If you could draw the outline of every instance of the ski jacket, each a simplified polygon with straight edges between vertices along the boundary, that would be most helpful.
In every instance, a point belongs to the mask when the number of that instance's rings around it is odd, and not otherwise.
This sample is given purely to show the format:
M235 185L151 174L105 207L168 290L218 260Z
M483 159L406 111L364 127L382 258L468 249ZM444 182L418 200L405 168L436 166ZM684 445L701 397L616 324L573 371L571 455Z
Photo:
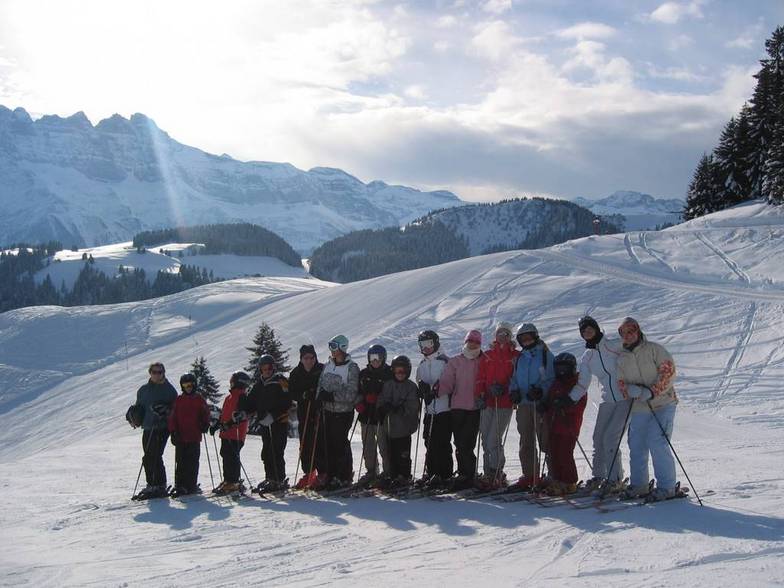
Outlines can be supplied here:
M578 381L570 393L570 397L576 402L587 394L592 378L596 377L599 382L602 391L601 402L618 402L624 399L618 386L617 377L617 363L622 350L621 341L603 336L595 348L587 348L581 356L578 366Z
M540 387L543 391L545 399L554 378L554 357L552 353L543 342L539 341L532 349L523 349L515 361L515 367L510 382L510 390L519 390L522 394L521 404L533 404L527 398L528 391L534 386Z
M509 385L514 369L515 361L520 353L510 344L500 345L495 341L489 350L483 353L479 368L477 394L485 399L486 406L494 408L513 408L513 404L509 395ZM490 392L490 387L497 383L505 389L501 396L495 397Z
M416 384L409 379L402 382L393 379L385 382L378 400L378 409L385 415L385 422L381 425L385 427L388 437L393 439L410 436L417 430L419 423L418 415L419 407L418 389Z
M355 407L359 413L358 419L361 423L374 425L379 423L377 411L377 403L385 382L389 380L393 379L393 374L390 366L384 363L378 369L368 366L359 372L359 394L361 398Z
M440 379L449 360L446 355L433 353L422 359L417 368L415 378L417 383L424 382L430 385L432 390L437 393L440 383ZM427 414L439 414L450 410L450 400L449 396L445 395L440 397L436 396L433 401L426 405L425 410Z
M200 395L196 393L184 393L176 398L168 423L168 428L171 433L177 433L181 442L188 443L201 443L202 433L206 431L210 422L210 412L206 400Z
M168 427L167 416L162 417L158 415L153 411L153 407L159 405L165 405L170 409L172 405L177 397L177 391L167 379L163 383L157 384L149 381L138 389L136 397L136 404L142 406L144 410L144 417L142 425L142 430L166 430Z
M477 395L477 382L480 362L483 354L474 359L469 359L462 353L449 360L441 376L437 393L438 397L449 396L451 409L476 410L475 402Z
M576 375L565 380L555 379L549 389L549 407L545 414L545 419L550 422L550 433L572 437L576 439L579 435L580 430L582 423L583 415L587 402L587 395L583 395L573 406L556 410L552 405L552 401L559 397L570 395L570 391L574 388L578 380L578 376Z
M316 363L310 372L306 371L301 362L290 372L288 381L289 385L289 392L293 401L299 403L305 401L311 401L315 399L319 378L324 366L320 363Z
M225 399L223 405L220 418L220 423L231 423L233 412L240 410L239 405L240 399L246 395L243 388L233 388ZM226 430L220 432L220 438L244 442L248 431L248 421L243 419L239 424L233 425Z
M323 409L329 412L353 412L355 404L360 400L358 392L359 378L359 369L357 364L351 360L350 356L346 355L345 362L337 366L332 358L325 364L319 379L317 398L318 399L323 389L335 395L333 400L323 402Z
M676 372L674 361L671 355L662 345L650 342L641 334L641 339L638 345L631 350L623 349L618 361L617 372L619 387L624 398L628 398L628 385L635 385L641 386L650 390L653 396L649 404L654 410L670 404L677 403L678 399L673 383ZM633 403L632 412L648 412L648 405L647 401L636 399Z
M258 421L263 420L267 415L271 415L275 422L282 423L288 423L289 409L292 403L289 391L288 380L280 373L276 373L265 380L261 380L255 384L248 395L241 397L238 404L241 410L255 414Z

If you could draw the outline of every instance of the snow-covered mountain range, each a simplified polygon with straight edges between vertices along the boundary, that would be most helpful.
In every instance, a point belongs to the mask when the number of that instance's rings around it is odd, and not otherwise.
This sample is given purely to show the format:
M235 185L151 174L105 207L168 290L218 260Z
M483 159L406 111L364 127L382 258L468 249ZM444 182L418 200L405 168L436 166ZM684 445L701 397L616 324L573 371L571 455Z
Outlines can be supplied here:
M98 307L44 307L20 309L0 314L0 477L3 495L0 519L4 537L0 566L8 583L35 586L241 584L312 586L336 583L352 586L429 583L477 587L491 579L496 586L735 586L771 586L784 584L784 437L784 347L780 344L784 325L784 211L756 201L663 231L587 237L547 249L498 253L343 285L293 278L247 278L207 285L155 300ZM361 364L369 344L383 343L390 353L418 357L416 332L427 327L439 331L446 354L458 354L467 328L479 328L488 339L497 320L535 322L552 351L583 352L576 321L587 312L595 316L611 336L624 315L636 315L651 340L662 342L675 356L679 402L672 441L706 505L677 501L609 513L562 504L500 503L488 499L444 502L390 498L246 500L237 502L199 497L178 501L129 502L142 450L139 432L130 430L123 417L152 360L164 361L173 380L200 354L224 387L231 372L246 364L246 347L261 320L273 326L287 348L313 342L324 360L328 338L345 332L354 356ZM580 442L590 456L598 390L590 389ZM253 483L260 479L259 441L250 438L241 456ZM506 443L508 477L520 475L514 423ZM213 448L210 439L201 456L201 485L210 485L207 455ZM292 438L287 446L287 474L293 477L298 446ZM577 451L579 476L589 478L590 470ZM352 443L355 468L361 453L360 434ZM171 446L164 456L170 476L174 470ZM424 447L420 443L416 474L421 474Z
M673 224L681 221L681 212L685 205L685 200L674 198L668 199L656 198L648 194L632 191L617 191L607 197L596 200L579 197L572 199L572 201L591 210L597 215L622 215L626 218L625 226L626 230L649 230L668 223Z
M177 142L141 113L126 119L117 114L94 125L80 112L68 117L46 116L34 121L24 109L0 109L0 244L60 240L65 245L97 245L125 241L141 230L177 226L244 221L259 224L279 234L300 252L307 252L320 243L352 230L405 224L431 210L463 204L449 191L425 192L376 180L367 184L339 169L317 167L305 172L288 163L242 162L227 156L212 155Z

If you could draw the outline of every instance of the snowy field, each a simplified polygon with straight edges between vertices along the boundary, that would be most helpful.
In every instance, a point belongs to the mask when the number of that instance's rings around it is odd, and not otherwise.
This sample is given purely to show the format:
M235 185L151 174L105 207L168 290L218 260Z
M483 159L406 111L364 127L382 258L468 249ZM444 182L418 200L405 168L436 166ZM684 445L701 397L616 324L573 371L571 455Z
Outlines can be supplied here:
M250 278L206 286L161 299L114 306L22 309L0 314L0 486L4 498L0 512L4 543L0 556L0 583L11 586L327 585L338 581L347 585L526 586L771 586L784 584L784 223L781 212L759 204L749 204L664 231L587 238L544 250L504 252L340 286L298 278ZM245 365L249 340L262 320L271 324L288 347L314 341L323 357L329 336L345 332L362 366L366 347L376 342L386 345L391 355L405 352L416 358L416 332L436 327L448 354L457 353L465 330L479 327L488 338L496 320L534 321L553 351L581 351L576 320L589 312L609 331L626 315L636 315L650 339L664 343L676 356L679 404L673 441L698 491L714 491L700 508L694 501L675 501L611 513L486 500L441 503L431 500L293 498L277 502L198 498L177 501L129 502L141 456L140 434L129 429L123 417L152 360L163 360L173 381L201 354L225 388L229 373ZM242 454L253 483L260 480L259 443L251 437ZM590 402L580 440L589 455L596 405ZM514 429L507 440L508 474L519 475ZM286 469L293 478L296 446L289 440ZM202 452L201 484L210 486L206 457ZM164 455L170 477L173 473L173 449ZM353 444L356 470L361 442L356 434ZM584 460L579 457L580 476L590 475Z

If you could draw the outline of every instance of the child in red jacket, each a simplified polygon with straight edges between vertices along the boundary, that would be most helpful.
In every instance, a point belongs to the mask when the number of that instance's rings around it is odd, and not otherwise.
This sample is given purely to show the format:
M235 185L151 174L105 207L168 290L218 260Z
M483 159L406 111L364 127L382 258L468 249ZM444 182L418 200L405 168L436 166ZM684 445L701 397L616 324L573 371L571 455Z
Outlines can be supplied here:
M578 476L573 453L578 437L587 400L587 395L583 395L576 403L569 394L576 384L578 376L575 356L569 353L561 353L554 358L555 379L549 390L548 399L548 408L544 417L550 423L549 446L552 483L547 487L546 492L551 495L565 495L575 493L577 486Z
M201 395L195 393L196 378L191 372L180 377L180 386L183 393L175 399L168 421L168 428L171 435L171 441L175 448L175 486L171 493L172 497L200 492L197 482L202 434L208 430L210 419L209 409L205 400Z
M241 469L240 452L244 444L248 429L247 415L239 409L240 398L245 395L251 379L247 373L241 371L233 373L230 379L230 392L224 401L219 421L210 428L211 435L220 429L221 446L220 453L223 459L223 480L214 491L217 494L224 494L243 490L240 478Z

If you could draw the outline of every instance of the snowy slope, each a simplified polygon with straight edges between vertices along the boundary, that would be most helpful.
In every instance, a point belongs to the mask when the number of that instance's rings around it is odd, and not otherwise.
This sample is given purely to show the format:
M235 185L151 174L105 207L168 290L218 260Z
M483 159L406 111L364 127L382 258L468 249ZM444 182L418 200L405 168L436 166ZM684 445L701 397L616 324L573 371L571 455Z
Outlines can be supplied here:
M66 246L103 244L127 240L140 230L211 223L252 222L276 232L300 251L308 251L320 243L352 230L403 224L431 210L462 204L454 194L445 191L425 192L402 186L391 186L379 181L366 184L341 170L319 167L306 172L286 163L242 162L227 156L219 157L176 142L141 113L126 119L117 114L93 126L81 111L65 119L49 115L35 121L21 108L12 111L0 105L0 208L0 244L60 240Z
M580 197L574 198L574 202L591 210L597 215L622 215L626 218L625 229L630 230L639 230L652 229L666 223L678 223L681 218L680 212L684 207L686 201L675 198L667 199L655 198L651 195L632 191L616 191L608 197L596 200L592 200Z
M295 277L309 277L304 268L296 268L288 265L277 258L264 256L242 256L231 254L211 255L197 254L193 255L185 253L182 258L177 257L179 251L185 252L193 243L171 243L150 248L143 254L137 252L131 241L114 244L80 249L76 251L66 250L57 252L52 263L38 272L35 277L37 282L42 282L48 274L56 288L62 283L70 290L85 262L82 258L83 254L94 257L94 268L110 276L117 275L120 264L128 269L144 269L149 280L153 280L158 271L177 273L181 265L195 266L212 272L215 278L229 279L250 276ZM161 253L161 249L168 254Z
M784 349L781 345L784 299L779 263L784 253L781 212L766 206L719 212L699 224L662 232L638 234L581 239L552 249L500 253L340 286L318 288L312 280L248 279L205 286L163 299L113 307L21 309L0 315L0 385L4 426L0 430L0 478L4 497L0 512L5 541L0 560L6 582L46 586L123 585L322 585L340 581L348 585L487 585L689 586L780 585L784 580L784 473L781 468L784 451ZM260 320L269 322L291 348L313 340L322 354L329 335L346 332L359 359L370 342L383 342L391 353L415 353L415 332L436 326L449 353L457 352L463 331L475 326L488 335L495 320L535 321L553 350L580 351L576 321L588 311L611 331L626 314L638 316L651 339L664 342L676 357L680 398L674 442L698 490L715 489L703 508L683 501L607 514L567 507L542 508L524 503L404 501L375 499L227 503L216 500L128 504L141 452L139 435L129 430L122 417L153 358L165 361L173 379L200 353L221 381L246 361L245 347ZM252 481L260 479L259 444L252 439L242 453ZM580 441L590 454L595 404L590 402ZM514 428L507 441L508 474L519 475ZM287 472L294 475L294 446L288 445ZM209 485L207 462L202 456L201 484ZM131 334L134 338L126 357L122 344ZM361 448L357 434L353 445L355 460ZM745 210L751 215L750 227L743 228ZM165 455L171 474L173 451ZM589 474L580 458L581 476Z

